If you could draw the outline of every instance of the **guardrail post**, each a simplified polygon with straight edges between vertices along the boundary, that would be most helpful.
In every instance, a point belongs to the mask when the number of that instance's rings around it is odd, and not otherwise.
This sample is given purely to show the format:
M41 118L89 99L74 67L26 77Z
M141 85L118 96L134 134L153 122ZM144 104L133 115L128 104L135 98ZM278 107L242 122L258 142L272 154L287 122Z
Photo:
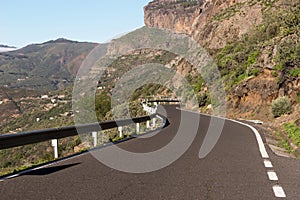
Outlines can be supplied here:
M157 126L156 125L156 118L153 118L153 127Z
M150 121L147 121L146 124L147 129L151 128L150 127Z
M52 142L52 146L54 149L54 158L57 159L58 157L58 140L57 139L53 139Z
M118 127L119 135L120 138L124 137L123 136L123 127Z
M139 134L140 132L140 123L136 123L136 133Z
M92 132L92 136L94 141L94 147L98 146L97 145L97 132Z

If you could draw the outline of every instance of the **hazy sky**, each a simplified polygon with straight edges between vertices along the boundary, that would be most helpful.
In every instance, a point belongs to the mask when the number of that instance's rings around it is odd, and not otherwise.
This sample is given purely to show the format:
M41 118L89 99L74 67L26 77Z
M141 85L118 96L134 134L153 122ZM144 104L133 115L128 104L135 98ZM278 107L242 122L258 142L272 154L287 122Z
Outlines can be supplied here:
M0 44L9 45L19 47L34 43L39 43L59 38L65 38L73 40L84 41L104 42L115 36L135 29L144 25L143 16L143 8L150 0L64 0L0 0Z

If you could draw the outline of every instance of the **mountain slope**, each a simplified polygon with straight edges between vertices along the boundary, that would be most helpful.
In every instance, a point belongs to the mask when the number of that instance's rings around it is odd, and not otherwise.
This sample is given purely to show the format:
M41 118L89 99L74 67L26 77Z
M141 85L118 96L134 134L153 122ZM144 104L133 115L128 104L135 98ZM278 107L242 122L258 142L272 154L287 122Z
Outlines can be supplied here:
M63 39L59 39L54 41L50 41L42 44L33 44L12 52L6 52L0 53L0 85L10 88L21 88L32 89L42 91L46 91L62 89L73 81L79 67L86 56L97 44L91 43L76 42Z
M145 12L145 24L150 27L166 29L181 33L185 33L191 36L207 49L215 59L224 80L228 95L228 107L229 115L235 117L239 116L244 117L257 117L264 120L274 118L269 111L270 103L279 96L288 96L294 105L299 103L300 93L300 12L299 0L253 0L249 1L243 0L198 0L192 1L156 0L151 2L144 8Z
M157 0L150 3L145 9L145 22L147 26L166 29L190 35L206 48L214 57L226 85L228 105L228 115L232 118L255 118L280 124L292 121L299 122L300 82L299 62L300 54L300 29L299 25L300 13L299 0L214 0L210 1L202 0L191 1L185 0ZM60 93L49 94L49 98L41 99L39 95L28 93L24 99L16 94L24 91L10 88L32 88L38 90L52 90L60 88L71 83L83 59L97 44L75 42L62 39L35 45L31 45L17 51L0 54L0 81L7 86L0 95L0 111L2 103L2 113L8 115L7 119L0 115L5 123L0 124L0 128L3 133L36 129L57 126L65 126L73 123L71 107L71 86L68 92L62 92L65 96L64 101L59 100ZM160 63L178 71L191 83L198 95L199 105L206 109L211 102L208 90L203 81L193 70L192 66L184 60L169 52L145 49L140 49L126 55L122 55L110 65L99 82L96 101L96 112L102 114L100 120L111 119L112 114L109 110L111 91L122 76L133 67L148 63ZM294 112L289 117L284 116L277 122L269 111L271 102L279 96L288 96L294 107ZM0 167L12 169L19 165L21 160L28 162L24 152L31 155L32 150L20 146L19 151L11 152L7 150L2 156ZM154 83L137 89L131 97L132 100L151 95L169 95L173 92ZM142 28L125 36L114 42L126 43L140 39L145 43L149 38L137 38L136 35L141 36L146 29ZM31 160L45 159L49 160L52 155L51 149L45 156L39 155ZM67 153L73 153L73 145L63 145L68 147ZM13 155L18 163L13 163L8 155ZM119 49L110 48L111 53L117 53ZM78 145L79 141L75 139L71 144ZM47 148L48 144L42 144L41 148ZM150 39L159 39L159 35ZM126 49L126 46L118 46L122 49ZM87 99L83 99L83 103L87 104Z
M300 0L294 0L169 0L155 0L145 7L145 22L148 27L160 28L187 34L197 41L211 53L219 69L227 91L227 114L228 118L260 119L265 123L260 127L271 147L277 146L275 152L282 151L299 157L300 125L300 40ZM204 98L200 91L199 105L203 104L201 111L208 111L207 103L209 98ZM275 112L281 112L280 117ZM210 96L204 93L204 97Z
M191 0L193 1L185 0L155 0L145 7L145 24L149 27L153 27L173 30L173 31L190 35L202 45L208 48L220 48L225 46L229 42L239 38L250 30L252 26L258 25L262 20L262 15L263 3L259 0L205 0Z

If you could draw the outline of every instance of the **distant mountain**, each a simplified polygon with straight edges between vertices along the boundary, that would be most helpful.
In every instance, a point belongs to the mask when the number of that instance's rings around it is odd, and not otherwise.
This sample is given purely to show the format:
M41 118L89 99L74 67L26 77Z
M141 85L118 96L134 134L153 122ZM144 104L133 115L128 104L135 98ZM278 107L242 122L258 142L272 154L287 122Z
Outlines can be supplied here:
M78 41L74 41L63 38L59 38L55 40L51 40L44 43L43 44L59 43L80 43Z
M94 43L78 42L60 38L61 39L53 40L40 44L32 44L25 47L24 48L9 52L0 52L0 86L17 89L18 88L31 89L41 91L50 91L64 88L72 83L75 76L82 62L91 50L99 44Z
M17 48L12 46L4 45L0 44L0 52L6 52L16 50Z
M5 48L16 48L16 47L5 45L0 44L0 47Z

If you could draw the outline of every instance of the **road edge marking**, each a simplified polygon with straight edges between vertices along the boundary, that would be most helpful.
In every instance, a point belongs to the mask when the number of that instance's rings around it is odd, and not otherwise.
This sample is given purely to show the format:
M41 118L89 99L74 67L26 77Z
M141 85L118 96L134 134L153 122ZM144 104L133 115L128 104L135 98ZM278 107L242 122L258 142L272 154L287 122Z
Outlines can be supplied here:
M269 178L270 181L279 181L279 179L275 171L270 171L269 169L274 167L269 159L269 156L265 147L265 145L260 134L257 129L250 125L233 119L229 119L225 117L215 116L203 113L197 112L198 111L193 111L182 109L178 107L175 109L201 115L209 117L213 117L230 121L247 127L250 128L255 135L258 145L261 156L264 160L264 165L267 170L268 168L267 174ZM275 196L276 197L281 198L285 198L287 197L285 192L282 186L278 185L273 185L272 189ZM270 167L270 165L266 165L266 161L269 161L269 164L271 164L272 167ZM275 180L270 180L273 179Z

